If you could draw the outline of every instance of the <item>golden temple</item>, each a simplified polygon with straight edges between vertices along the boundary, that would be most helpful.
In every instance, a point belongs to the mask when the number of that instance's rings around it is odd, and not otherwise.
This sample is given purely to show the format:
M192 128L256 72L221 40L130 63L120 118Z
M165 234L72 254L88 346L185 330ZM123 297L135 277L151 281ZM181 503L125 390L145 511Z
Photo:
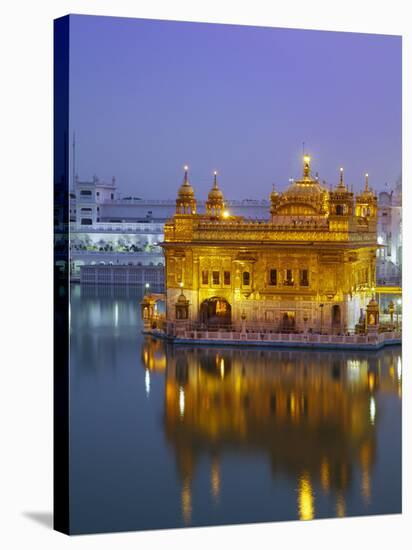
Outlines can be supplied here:
M370 187L367 173L363 191L355 195L345 182L342 168L336 187L327 190L311 172L311 158L304 154L302 177L292 181L283 193L274 189L270 195L270 219L258 221L232 215L226 208L223 191L219 188L216 171L204 212L198 212L194 189L190 183L187 166L176 202L176 213L165 225L164 241L166 294L166 320L172 322L192 322L204 327L265 326L279 332L294 332L339 334L354 330L357 325L377 326L379 316L374 302L377 243L377 197Z

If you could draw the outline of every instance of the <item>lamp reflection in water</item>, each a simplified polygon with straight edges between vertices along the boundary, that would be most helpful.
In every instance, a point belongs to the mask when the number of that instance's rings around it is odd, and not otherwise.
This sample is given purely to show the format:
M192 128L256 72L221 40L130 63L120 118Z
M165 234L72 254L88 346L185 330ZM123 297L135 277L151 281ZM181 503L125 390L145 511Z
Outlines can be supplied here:
M346 512L345 498L344 497L342 493L337 494L336 505L336 513L337 517L344 517Z
M219 460L216 456L212 458L211 467L210 477L211 493L212 497L216 505L219 501L220 493L220 467Z
M192 497L191 484L191 480L186 478L183 482L182 486L181 499L182 514L185 525L189 525L191 521L192 513Z
M310 520L315 517L314 496L310 476L308 472L303 472L299 480L298 499L298 511L300 520Z
M376 412L376 405L375 398L371 396L370 401L369 411L370 413L370 421L373 426L375 422Z
M330 487L330 469L328 461L326 457L324 457L321 462L320 477L322 488L326 494L327 492L328 494Z
M150 393L150 373L149 369L146 369L145 374L145 389L147 397L149 397Z
M181 387L179 389L179 405L180 417L183 418L185 409L185 398L184 389L185 388Z
M366 507L369 506L371 498L371 487L370 472L372 460L372 455L370 446L367 444L363 444L360 450L359 459L361 466L361 492L363 501Z

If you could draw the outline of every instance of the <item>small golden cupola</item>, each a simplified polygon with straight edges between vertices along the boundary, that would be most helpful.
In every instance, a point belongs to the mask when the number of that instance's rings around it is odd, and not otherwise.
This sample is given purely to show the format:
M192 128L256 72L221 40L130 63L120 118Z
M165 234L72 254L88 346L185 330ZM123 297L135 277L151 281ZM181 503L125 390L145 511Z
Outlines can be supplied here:
M224 197L222 192L218 186L217 179L217 171L214 171L214 179L213 186L208 195L208 198L206 202L206 214L215 217L220 217L224 215L225 209Z
M329 209L331 215L353 215L353 193L348 190L347 186L344 181L344 172L343 168L340 168L339 182L335 189L329 193Z
M179 189L178 196L176 200L176 214L196 214L196 207L197 205L193 189L189 182L188 175L188 166L184 166L184 179L182 184Z
M270 195L270 203L271 205L270 210L271 214L274 214L276 211L277 206L279 199L279 194L276 190L275 188L275 184L272 184L272 191Z
M377 198L374 192L369 186L369 176L367 172L365 175L365 184L364 188L361 193L356 196L356 215L360 217L367 218L377 218Z

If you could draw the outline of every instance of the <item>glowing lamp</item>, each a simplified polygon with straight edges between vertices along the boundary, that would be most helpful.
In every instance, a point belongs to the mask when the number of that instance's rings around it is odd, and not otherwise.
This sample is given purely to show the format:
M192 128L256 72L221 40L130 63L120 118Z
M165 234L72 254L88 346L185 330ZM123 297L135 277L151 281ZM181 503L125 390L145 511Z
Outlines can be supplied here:
M308 164L310 163L311 157L308 155L304 155L304 162Z
M229 211L225 210L223 213L223 216L225 219L229 217L230 213L229 215Z

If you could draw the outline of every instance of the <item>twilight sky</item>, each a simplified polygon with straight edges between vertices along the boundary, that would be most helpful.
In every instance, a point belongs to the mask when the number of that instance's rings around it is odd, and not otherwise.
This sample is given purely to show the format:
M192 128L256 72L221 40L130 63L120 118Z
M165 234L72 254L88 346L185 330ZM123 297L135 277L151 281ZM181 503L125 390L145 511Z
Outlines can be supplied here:
M340 165L345 168L345 181L356 189L363 185L364 172L369 172L370 185L383 190L386 181L391 185L401 173L401 37L330 32L86 16L71 16L71 83L71 128L76 132L76 171L81 179L90 179L96 173L104 181L115 175L120 193L145 198L174 198L181 181L185 162L190 166L190 180L198 198L205 198L212 182L214 168L219 171L219 181L226 198L267 198L274 182L279 189L285 188L290 178L301 175L302 141L312 158L313 171L328 183L337 183Z

